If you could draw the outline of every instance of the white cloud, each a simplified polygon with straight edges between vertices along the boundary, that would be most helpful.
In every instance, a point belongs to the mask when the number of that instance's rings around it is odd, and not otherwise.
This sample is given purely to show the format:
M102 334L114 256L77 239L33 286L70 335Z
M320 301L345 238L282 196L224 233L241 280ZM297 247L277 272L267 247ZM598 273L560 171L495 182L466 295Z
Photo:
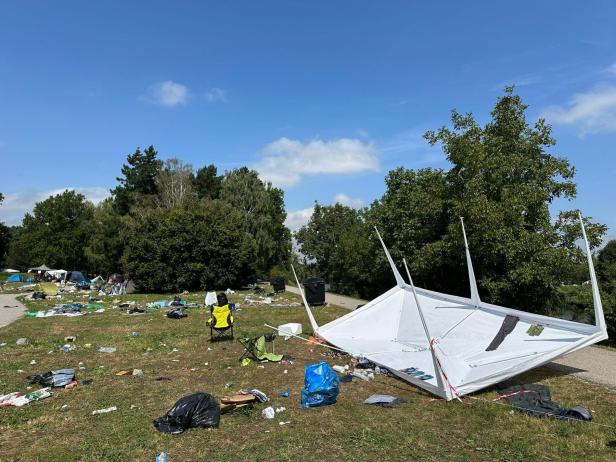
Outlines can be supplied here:
M358 209L364 206L366 204L362 199L358 198L349 197L346 193L338 193L334 199L334 203L338 203L349 207Z
M226 91L220 88L218 88L214 87L207 91L205 95L207 101L212 102L226 102Z
M73 190L84 195L86 199L96 204L107 198L110 194L108 188L98 187L76 188L71 187L63 188L46 191L27 191L10 194L5 195L5 199L0 205L0 221L4 221L8 225L15 225L20 224L23 217L26 212L31 212L36 203L44 200L53 195L57 195L67 190Z
M605 71L608 73L616 76L616 63L614 63L608 67Z
M585 93L579 93L574 95L566 107L558 106L548 107L542 115L549 123L576 126L580 137L588 134L612 132L616 131L616 86L605 86L595 88Z
M297 231L300 228L308 223L312 215L314 210L314 206L304 209L302 209L288 213L285 221L285 225L293 232Z
M317 139L305 143L283 137L267 145L262 152L262 159L256 167L262 179L270 181L277 186L292 186L300 183L302 175L335 174L348 174L366 171L375 171L379 169L378 151L372 142L365 143L357 139L342 138L334 140L325 141Z
M145 97L146 100L163 106L171 107L186 104L189 94L188 88L182 84L168 80L163 82L156 83L150 86Z

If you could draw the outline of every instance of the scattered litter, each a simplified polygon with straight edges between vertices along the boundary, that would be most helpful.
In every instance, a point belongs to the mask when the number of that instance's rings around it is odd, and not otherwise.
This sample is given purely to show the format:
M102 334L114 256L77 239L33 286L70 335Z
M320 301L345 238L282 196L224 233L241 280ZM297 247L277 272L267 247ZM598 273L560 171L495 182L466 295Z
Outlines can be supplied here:
M0 342L0 347L6 346L8 344L6 342L2 342L1 344Z
M251 389L249 390L240 390L239 394L246 395L253 395L256 399L257 401L261 403L269 401L269 399L267 395L263 392L257 389Z
M30 365L36 365L37 363L37 361L35 360L31 360Z
M60 408L63 409L63 410L69 407L68 406L67 404L64 405Z
M156 455L156 457L155 462L167 462L167 455L166 451L164 451Z
M116 373L116 376L142 376L144 375L143 370L139 369L135 369L131 370L122 370Z
M224 387L225 389L229 389L232 385L233 387L233 382L227 382L229 383L225 383Z
M244 366L248 366L252 361L251 359L246 357L247 358L245 358L241 361L241 365Z
M533 417L543 418L548 417L565 420L571 420L592 421L592 413L584 407L579 405L573 407L569 409L565 408L551 400L551 396L549 387L539 384L526 384L524 385L516 385L505 388L499 388L500 396L495 399L495 401L502 400L521 411Z
M98 351L100 352L107 353L114 353L118 350L114 347L100 347Z
M180 434L189 428L214 428L218 427L220 418L220 407L214 398L210 395L206 393L195 393L195 394L184 397L177 401L173 407L163 416L154 421L155 428L162 432L172 434Z
M286 425L292 423L289 421L285 422L281 421L279 423L280 426Z
M16 341L16 345L21 346L26 345L28 342L27 338L20 338Z
M169 311L166 316L169 318L175 319L179 319L187 317L187 315L183 310L183 308L179 307L178 308L174 308Z
M229 288L225 291L225 294L229 295L234 294L235 294L235 291Z
M286 411L286 408L284 407L280 407L275 409L275 412L278 413Z
M136 337L140 336L140 333L137 331L133 331L131 334L132 337Z
M45 387L64 387L73 381L75 377L74 370L67 368L38 374L30 375L26 377L30 384L34 384L37 383Z
M275 412L274 408L270 406L264 409L263 408L262 414L263 418L268 419L273 419L275 416Z
M52 396L49 386L24 395L18 392L11 393L6 395L0 396L0 407L6 407L11 406L20 407L25 405L33 401L38 401Z
M93 411L92 410L92 415L95 415L109 413L117 410L117 408L116 406L113 406L106 408Z
M410 402L404 399L403 399L388 395L373 394L369 398L364 401L364 404L371 405L375 405L383 407L394 407L402 404Z
M207 292L205 298L205 305L207 306L211 306L216 304L217 302L217 296L215 292L213 291L209 292Z
M282 398L283 397L288 398L290 395L290 391L288 390L286 390L281 393Z
M61 345L60 350L66 353L68 353L72 351L76 348L74 344L66 344L62 346Z
M65 342L75 342L76 338L75 336L66 336L64 339Z

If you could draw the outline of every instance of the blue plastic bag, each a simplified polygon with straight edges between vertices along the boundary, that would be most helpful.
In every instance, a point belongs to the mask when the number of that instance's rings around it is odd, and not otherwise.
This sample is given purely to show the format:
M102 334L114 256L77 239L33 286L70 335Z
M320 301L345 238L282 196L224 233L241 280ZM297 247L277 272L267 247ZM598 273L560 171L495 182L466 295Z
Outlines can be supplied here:
M320 362L320 363L307 365L305 369L305 384L301 394L301 408L309 408L332 404L336 403L336 399L339 392L339 380L337 375L327 362Z

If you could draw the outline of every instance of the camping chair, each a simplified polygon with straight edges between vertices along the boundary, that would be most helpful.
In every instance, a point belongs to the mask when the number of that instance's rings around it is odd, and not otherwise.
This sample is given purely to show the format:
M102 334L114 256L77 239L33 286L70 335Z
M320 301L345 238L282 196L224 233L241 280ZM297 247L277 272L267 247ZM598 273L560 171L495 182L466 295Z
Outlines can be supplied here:
M226 304L222 306L214 305L211 309L211 316L208 321L211 331L211 341L234 339L233 326L234 321L229 304Z
M274 341L277 335L273 334L267 334L252 338L244 337L237 340L244 346L245 351L239 359L241 362L244 358L248 357L260 362L268 361L277 362L282 359L283 355L276 355L274 352ZM266 342L272 342L272 352L270 353L266 351Z

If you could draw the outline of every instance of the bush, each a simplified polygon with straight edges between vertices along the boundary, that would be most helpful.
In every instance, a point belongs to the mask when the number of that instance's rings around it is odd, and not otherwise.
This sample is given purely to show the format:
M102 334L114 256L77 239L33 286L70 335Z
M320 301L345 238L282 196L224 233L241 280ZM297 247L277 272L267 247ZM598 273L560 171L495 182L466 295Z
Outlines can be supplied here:
M160 292L238 287L254 272L255 250L254 238L242 231L242 218L230 205L216 200L204 202L194 209L148 209L131 220L126 235L126 246L123 258L126 272L143 292Z

